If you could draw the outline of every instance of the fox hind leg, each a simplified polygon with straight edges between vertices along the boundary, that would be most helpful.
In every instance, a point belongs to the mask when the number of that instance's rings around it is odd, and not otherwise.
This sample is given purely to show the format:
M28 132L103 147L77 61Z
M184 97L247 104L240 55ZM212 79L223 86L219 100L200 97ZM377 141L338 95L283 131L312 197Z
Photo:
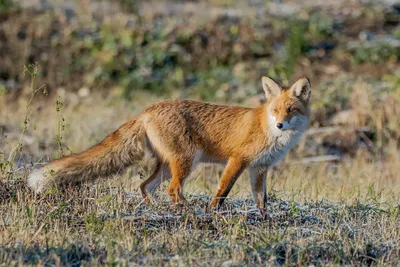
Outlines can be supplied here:
M155 175L152 175L141 184L140 187L142 194L144 198L149 199L147 194L149 194L153 195L155 191L161 184L164 181L171 179L171 173L169 169L168 165L164 164L163 163Z
M171 199L174 203L180 203L187 204L187 200L184 197L182 191L183 183L186 178L190 175L192 168L192 159L188 160L172 160L170 163L170 168L172 176L172 178L168 188L168 193Z
M147 187L156 179L159 174L161 170L161 164L158 160L157 163L155 165L153 172L150 176L150 177L140 184L140 189L143 197L146 201L148 204L150 201L150 200L148 196L148 192Z

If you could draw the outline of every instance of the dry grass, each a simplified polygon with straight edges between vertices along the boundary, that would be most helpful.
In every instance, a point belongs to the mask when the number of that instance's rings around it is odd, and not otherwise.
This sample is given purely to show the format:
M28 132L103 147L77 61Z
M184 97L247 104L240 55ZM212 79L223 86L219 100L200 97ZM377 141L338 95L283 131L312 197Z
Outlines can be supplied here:
M267 264L277 265L340 264L398 264L400 259L400 235L398 224L400 213L400 202L398 176L400 165L390 149L385 149L385 159L374 156L368 149L359 148L354 156L346 155L340 160L331 162L301 163L303 156L316 156L318 152L310 152L309 148L315 146L321 147L328 133L312 128L297 148L291 153L284 163L279 164L270 172L268 181L269 203L269 220L263 220L251 200L247 174L242 175L232 192L229 200L222 210L216 213L207 213L206 207L216 187L221 166L206 166L195 172L185 187L191 206L187 208L171 206L165 193L166 183L159 189L158 200L151 207L142 203L138 189L140 181L133 168L123 175L98 183L37 196L25 188L26 170L22 166L27 163L55 157L59 147L53 136L58 134L60 115L65 119L66 129L61 132L63 143L76 152L95 143L151 102L147 96L138 96L137 102L120 101L115 106L113 98L104 99L100 96L92 95L88 98L80 98L65 92L59 100L65 104L57 114L55 106L39 101L33 102L29 130L25 136L23 149L17 158L20 169L3 181L0 208L1 219L0 224L0 261L7 265L46 264L173 265L209 265L220 266ZM0 109L1 118L6 118L9 136L1 142L3 151L9 151L16 143L25 111L22 101L18 106ZM343 131L343 127L337 126L334 131Z
M400 265L400 259L400 89L398 48L376 47L372 50L362 49L364 42L359 40L364 35L378 41L396 33L391 24L398 18L384 1L376 1L369 6L358 0L345 8L347 1L306 1L307 12L296 1L270 2L255 1L254 6L235 1L218 0L169 5L151 1L140 6L142 13L123 8L130 0L120 0L120 6L107 1L71 1L74 13L68 23L68 4L62 9L11 11L0 25L0 33L6 40L0 46L11 53L1 53L0 88L0 118L0 265L74 265L185 266L302 265ZM64 154L79 152L100 141L110 132L151 104L161 99L161 92L174 98L183 96L202 97L248 106L256 105L253 96L261 92L261 85L255 80L268 73L288 80L292 71L296 77L306 75L312 79L312 115L310 129L296 148L291 151L284 161L273 168L268 175L269 219L262 218L252 202L247 172L241 176L221 211L209 213L206 208L217 186L222 166L209 165L199 168L184 186L191 207L172 206L163 183L152 206L143 204L137 187L141 181L134 168L97 183L56 190L37 196L24 185L32 165L41 164ZM29 87L30 77L23 77L19 66L33 60L43 61L37 84L47 83L50 93L49 97L38 94L31 98L36 85ZM177 47L182 58L173 69L158 73L159 65L148 64L147 55L174 58ZM287 32L296 33L285 16L290 16L302 23L309 19L307 30L293 37ZM153 23L164 22L170 38L153 39ZM147 77L140 84L124 84L125 78L132 78L139 67ZM133 58L130 45L118 40L137 42L137 55ZM169 86L166 91L151 91L146 85ZM211 39L208 46L200 45L198 35ZM41 6L38 1L15 1L23 5ZM175 34L189 34L184 46ZM132 27L131 22L140 19L143 29ZM159 84L156 79L160 73L166 77ZM130 99L121 97L128 88ZM114 56L109 53L110 46L116 48ZM309 50L301 52L298 48L306 45ZM137 58L143 60L142 65L135 66ZM334 160L318 161L328 155ZM12 151L16 151L15 156L7 163ZM57 6L65 1L48 2ZM81 33L90 39L76 38ZM329 49L332 41L338 45ZM171 45L171 50L159 49ZM293 62L282 63L294 57ZM305 34L307 43L300 37Z
M372 202L368 204L355 203L351 205L335 204L325 201L305 201L301 203L272 197L269 201L269 212L270 218L266 220L261 217L251 200L235 199L229 200L221 211L214 213L209 213L205 210L210 199L203 195L190 195L191 208L173 207L162 193L154 206L144 205L138 194L128 192L120 186L112 186L107 183L101 185L71 189L66 192L60 192L38 198L23 188L16 190L11 202L2 205L0 210L2 233L1 237L0 260L6 264L75 264L144 265L206 265L221 266L267 264L277 265L286 264L376 264L397 264L400 258L400 235L397 222L400 213L399 206L395 207Z

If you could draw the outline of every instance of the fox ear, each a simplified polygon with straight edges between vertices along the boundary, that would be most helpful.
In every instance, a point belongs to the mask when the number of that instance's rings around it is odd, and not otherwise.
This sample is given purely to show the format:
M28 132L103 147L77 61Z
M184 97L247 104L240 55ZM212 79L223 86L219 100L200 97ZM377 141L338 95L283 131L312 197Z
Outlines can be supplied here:
M310 98L311 94L311 84L308 78L304 77L302 78L301 78L291 87L293 92L293 95L306 102L308 102Z
M279 95L282 89L278 83L271 78L264 76L262 78L262 83L266 98L268 99L272 96L274 96Z

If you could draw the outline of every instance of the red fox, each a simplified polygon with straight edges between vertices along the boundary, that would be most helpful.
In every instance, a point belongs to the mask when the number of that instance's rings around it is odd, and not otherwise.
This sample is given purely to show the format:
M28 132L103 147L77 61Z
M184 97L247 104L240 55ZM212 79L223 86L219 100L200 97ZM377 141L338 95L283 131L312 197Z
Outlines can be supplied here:
M306 78L301 78L290 87L282 87L271 78L262 77L262 83L267 101L264 105L254 108L221 105L187 100L165 100L151 106L110 134L100 143L79 154L67 156L53 161L40 169L35 170L28 176L28 186L39 193L55 184L70 184L94 180L99 177L114 174L121 170L146 158L152 159L151 174L140 186L141 193L146 200L164 180L171 179L168 189L168 193L174 203L187 203L182 192L183 183L199 162L225 163L226 167L222 175L219 186L210 207L215 208L221 205L238 178L245 169L249 169L251 186L255 202L261 210L266 209L266 177L268 168L283 158L288 151L297 143L308 125L310 111L309 106L311 91L310 81Z

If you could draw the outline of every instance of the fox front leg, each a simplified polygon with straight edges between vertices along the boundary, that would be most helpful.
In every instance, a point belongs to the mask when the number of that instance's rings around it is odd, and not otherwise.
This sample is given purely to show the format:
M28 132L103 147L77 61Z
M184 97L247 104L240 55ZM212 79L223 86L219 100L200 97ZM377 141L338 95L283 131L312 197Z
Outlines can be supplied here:
M267 172L267 168L252 167L249 169L250 173L250 179L253 196L255 202L261 213L265 215L266 213L267 203L266 184Z
M234 184L243 171L245 169L246 165L244 161L238 158L230 158L224 171L222 175L222 176L219 187L212 202L210 206L211 210L221 206L232 188Z

